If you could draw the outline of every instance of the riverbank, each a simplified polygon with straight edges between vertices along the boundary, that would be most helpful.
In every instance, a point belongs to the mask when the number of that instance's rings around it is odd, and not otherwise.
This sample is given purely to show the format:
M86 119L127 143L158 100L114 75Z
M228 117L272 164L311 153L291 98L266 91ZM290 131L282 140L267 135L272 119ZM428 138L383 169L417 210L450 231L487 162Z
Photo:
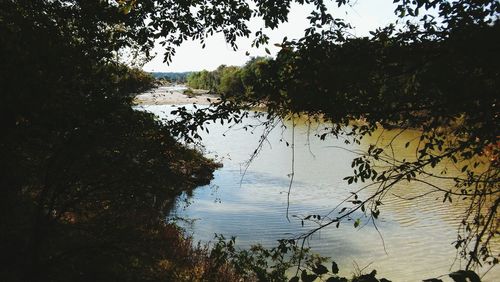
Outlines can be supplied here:
M176 105L191 104L208 105L213 102L216 102L219 98L219 96L214 94L209 94L207 90L190 89L189 95L185 94L189 88L183 85L172 85L168 86L160 86L140 94L135 97L134 102L135 104L146 105Z

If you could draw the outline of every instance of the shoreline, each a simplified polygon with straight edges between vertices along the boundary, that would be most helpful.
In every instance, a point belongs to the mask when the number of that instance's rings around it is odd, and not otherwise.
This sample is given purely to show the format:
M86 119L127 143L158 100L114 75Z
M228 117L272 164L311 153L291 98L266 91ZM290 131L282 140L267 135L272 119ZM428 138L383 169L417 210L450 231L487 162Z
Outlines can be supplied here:
M191 104L208 105L219 100L219 96L214 94L208 94L208 91L204 90L192 90L196 95L190 96L182 93L189 88L183 85L175 85L173 86L160 86L158 87L139 94L134 97L133 103L136 105L174 105Z

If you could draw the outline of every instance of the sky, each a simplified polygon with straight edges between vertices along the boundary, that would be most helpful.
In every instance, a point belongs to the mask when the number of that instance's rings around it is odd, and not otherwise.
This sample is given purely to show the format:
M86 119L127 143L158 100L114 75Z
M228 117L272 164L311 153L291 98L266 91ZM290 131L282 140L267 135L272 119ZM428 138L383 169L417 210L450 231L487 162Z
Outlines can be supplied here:
M173 58L173 62L168 65L163 62L163 52L160 45L156 46L154 51L158 54L153 60L144 65L143 69L147 71L164 72L181 72L188 71L215 70L220 64L241 66L245 64L251 56L267 56L264 47L256 48L251 47L252 38L239 38L237 42L239 49L234 52L230 45L226 43L222 34L216 34L207 39L205 48L202 47L199 41L186 41L180 46L176 48L176 54ZM352 7L347 6L339 9L334 1L326 2L333 16L346 19L354 28L353 33L358 36L368 36L370 31L395 21L396 17L393 12L395 7L392 0L356 0ZM303 36L304 31L308 26L307 17L312 9L311 6L303 6L296 3L292 4L288 22L282 24L277 30L267 30L267 34L270 38L268 48L273 58L279 50L273 43L281 43L284 37L291 39L297 39ZM249 23L249 27L254 32L263 26L263 21L254 18ZM247 51L251 55L246 55Z

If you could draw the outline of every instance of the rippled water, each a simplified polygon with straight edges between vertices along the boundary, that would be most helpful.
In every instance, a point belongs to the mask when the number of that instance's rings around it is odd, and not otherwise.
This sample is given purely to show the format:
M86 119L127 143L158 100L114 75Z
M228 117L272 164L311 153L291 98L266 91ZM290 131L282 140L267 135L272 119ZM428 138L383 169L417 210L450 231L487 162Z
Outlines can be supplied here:
M228 131L228 127L219 124L209 126L210 134L203 134L203 141L207 155L222 160L224 167L215 172L215 177L210 185L197 188L190 197L181 198L175 215L191 220L184 222L184 226L196 239L205 242L212 240L215 233L237 237L237 242L242 249L256 243L269 247L275 246L278 239L290 237L306 231L316 225L310 222L302 226L300 220L294 217L288 222L286 218L287 197L292 161L292 151L285 143L292 143L291 123L286 129L278 128L271 132L259 155L250 165L244 174L245 164L257 146L261 132L258 128L252 133L238 126ZM354 228L350 222L321 230L308 241L314 252L331 257L337 262L343 275L350 276L355 264L362 268L367 267L366 272L376 268L381 277L386 277L394 281L416 281L445 274L460 268L458 260L452 267L456 253L452 243L456 238L456 232L463 210L460 203L444 203L436 194L413 200L405 200L397 196L417 195L428 189L424 186L413 182L396 186L384 200L379 219L376 223L381 234L377 232L372 223L362 224L362 228ZM322 141L314 136L314 132L321 129L322 125L308 126L299 120L295 129L295 173L290 200L290 215L305 216L311 214L327 215L332 209L360 186L359 184L349 185L342 178L352 174L351 161L356 154L342 148L351 150L362 149L375 142L388 142L395 132L378 133L364 139L361 145L346 145L343 140L329 139ZM418 132L406 131L397 139L406 140L395 144L394 149L397 156L412 155L412 147L404 149L405 142L417 136ZM144 108L165 118L174 106L148 106ZM499 269L493 269L484 277L484 281L497 281L500 277ZM246 123L255 124L256 120L249 118ZM360 198L370 193L366 191L360 194Z

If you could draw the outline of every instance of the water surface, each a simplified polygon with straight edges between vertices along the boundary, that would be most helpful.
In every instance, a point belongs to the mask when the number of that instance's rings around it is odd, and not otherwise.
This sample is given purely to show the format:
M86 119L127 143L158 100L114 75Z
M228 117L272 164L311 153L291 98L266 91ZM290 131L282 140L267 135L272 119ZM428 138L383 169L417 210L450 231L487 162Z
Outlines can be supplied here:
M360 145L346 145L344 140L330 138L323 141L313 135L325 126L318 124L309 125L297 119L293 137L290 121L285 128L278 127L270 133L259 154L247 167L246 163L258 146L262 129L244 130L242 125L238 125L229 130L227 125L216 124L208 126L210 134L202 133L206 155L221 161L224 166L215 172L214 179L210 185L199 187L189 197L184 194L172 215L188 219L183 225L198 241L207 242L213 239L215 233L228 237L237 235L237 244L242 248L258 243L268 247L274 247L278 239L296 236L316 226L314 222L307 222L302 227L301 220L294 216L302 217L312 214L318 214L324 217L353 191L360 188L361 184L348 185L343 178L352 174L351 161L357 155L353 152L374 143L387 144L396 132L379 132L362 140ZM402 198L421 194L429 189L423 185L412 182L394 187L384 200L379 219L376 223L380 234L371 222L364 221L361 212L352 216L362 218L362 228L353 228L353 222L342 223L338 229L333 226L324 229L313 235L308 242L313 251L333 258L338 264L343 275L350 276L355 264L369 271L376 268L380 276L395 281L420 281L425 278L436 277L460 268L460 261L455 261L456 251L452 244L462 215L463 203L442 203L442 195L433 194L413 200L406 200ZM418 131L406 131L399 136L393 147L396 156L411 158L414 153L414 147L404 148L406 141L418 137ZM292 184L290 199L290 222L286 219L287 199L292 163L291 143L295 143L294 162L294 180ZM175 106L146 106L145 109L165 118ZM484 281L495 281L499 276L499 271L495 269L488 273ZM248 118L244 124L258 124L259 120ZM435 185L450 185L443 182L432 180ZM370 194L368 190L360 193L360 198ZM448 168L448 175L453 175L453 169ZM387 146L387 152L393 151Z

